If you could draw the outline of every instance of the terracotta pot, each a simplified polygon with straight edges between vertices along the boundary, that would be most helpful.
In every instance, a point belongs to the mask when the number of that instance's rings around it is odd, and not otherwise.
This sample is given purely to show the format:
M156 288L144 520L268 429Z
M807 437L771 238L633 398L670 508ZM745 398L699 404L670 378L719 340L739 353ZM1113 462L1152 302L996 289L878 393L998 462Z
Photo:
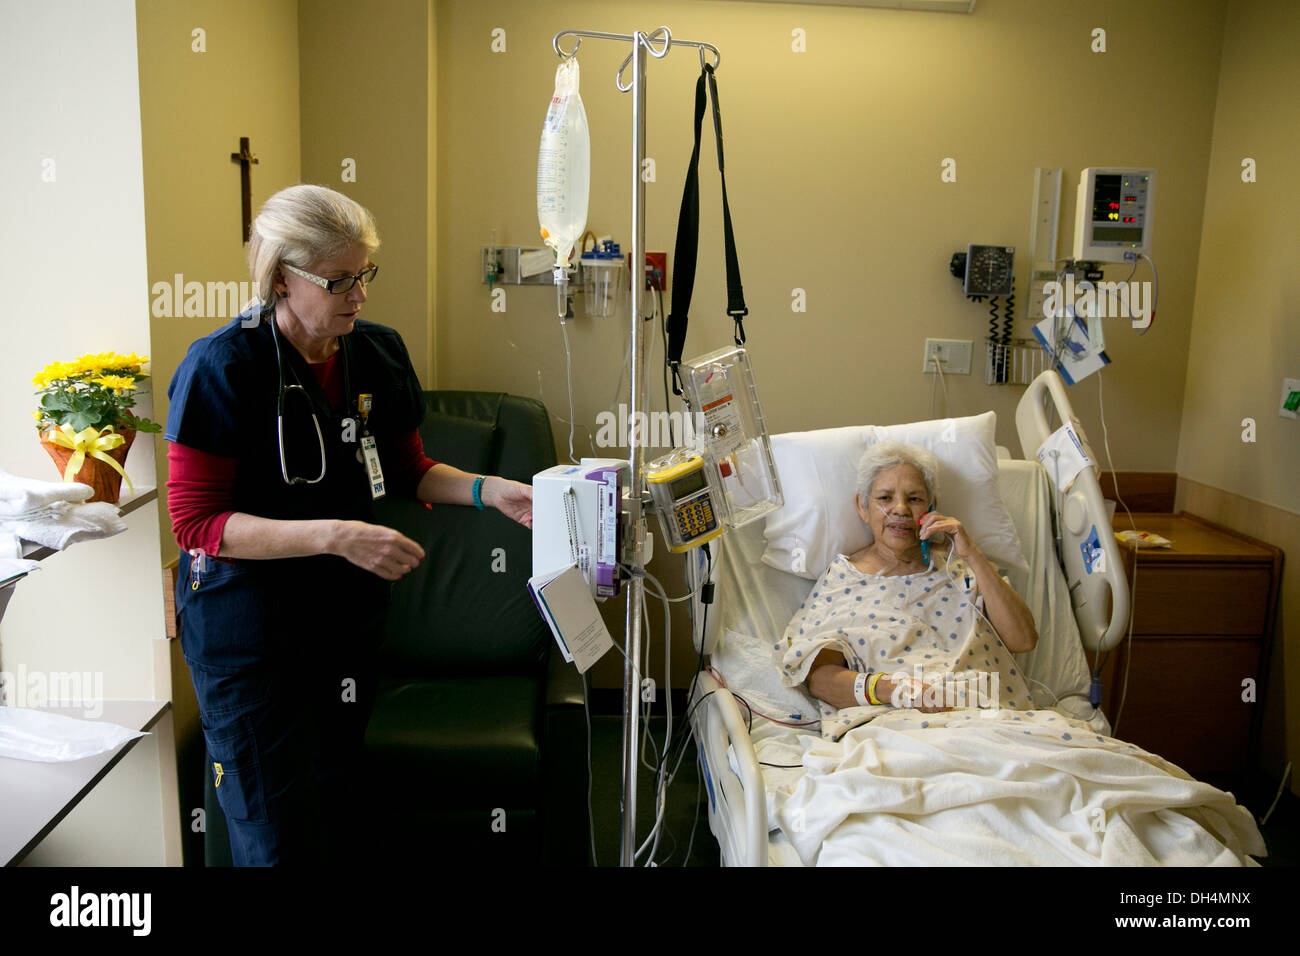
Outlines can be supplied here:
M119 500L122 477L117 471L99 459L86 455L74 481L91 486L94 492L87 502L105 501L115 503ZM41 436L41 443L56 465L61 479L68 463L74 452L70 449L47 440L48 431ZM124 438L124 443L105 453L124 467L127 455L136 435L135 429L124 429L119 432Z

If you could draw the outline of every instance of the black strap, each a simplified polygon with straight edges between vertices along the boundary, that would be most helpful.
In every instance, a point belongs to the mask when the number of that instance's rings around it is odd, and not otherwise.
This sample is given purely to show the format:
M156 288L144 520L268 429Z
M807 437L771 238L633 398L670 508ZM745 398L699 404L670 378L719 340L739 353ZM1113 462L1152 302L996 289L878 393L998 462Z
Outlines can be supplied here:
M724 226L724 244L726 260L728 305L727 312L735 321L735 341L737 346L744 345L745 339L742 319L748 312L744 299L725 182L723 145L717 88L713 65L706 65L705 69L708 79L712 102L714 123L717 142L717 154L723 202Z
M687 333L698 255L699 217L699 184L698 167L702 126L706 97L706 77L711 96L719 169L722 187L728 301L727 312L735 322L735 343L740 347L745 341L742 319L749 312L745 305L726 189L720 114L716 82L712 65L706 65L696 84L694 119L694 145L686 176L678 224L673 266L674 279L667 328L668 341L667 360L672 373L674 395L682 395L679 370Z
M673 265L673 277L670 313L667 320L668 349L667 359L673 378L673 391L675 395L682 395L679 370L687 332L689 309L693 293L698 251L699 209L698 170L702 123L706 100L705 75L703 71L696 83L694 118L694 145L686 176L678 223Z

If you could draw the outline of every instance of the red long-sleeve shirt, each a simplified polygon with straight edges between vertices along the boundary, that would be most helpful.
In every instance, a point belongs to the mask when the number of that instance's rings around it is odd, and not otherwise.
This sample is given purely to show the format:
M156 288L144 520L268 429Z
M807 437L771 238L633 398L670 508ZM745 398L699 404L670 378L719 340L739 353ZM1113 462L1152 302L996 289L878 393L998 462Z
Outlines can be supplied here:
M237 459L230 457L215 456L194 448L172 442L168 446L169 475L167 483L169 512L178 546L183 550L201 549L210 556L218 556L226 522L233 512L233 488ZM396 490L413 497L425 472L437 463L424 455L418 431L413 430L399 438L391 458L397 462L397 472L387 483ZM321 384L332 407L340 407L343 400L341 374L338 368L337 353L325 362L312 364L310 368Z

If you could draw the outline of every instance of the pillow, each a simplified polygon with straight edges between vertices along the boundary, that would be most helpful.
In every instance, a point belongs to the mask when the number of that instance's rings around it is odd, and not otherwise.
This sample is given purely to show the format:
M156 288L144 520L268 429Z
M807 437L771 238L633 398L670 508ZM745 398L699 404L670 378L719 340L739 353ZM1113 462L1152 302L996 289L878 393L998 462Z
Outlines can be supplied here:
M997 489L998 470L994 440L996 417L992 411L976 416L888 426L857 426L772 436L771 445L786 504L768 517L764 532L766 546L761 560L770 566L812 580L818 580L838 553L852 554L873 542L871 531L858 514L854 503L858 461L869 444L892 439L923 447L934 453L940 462L938 511L960 519L975 543L996 566L1028 571L1014 525Z

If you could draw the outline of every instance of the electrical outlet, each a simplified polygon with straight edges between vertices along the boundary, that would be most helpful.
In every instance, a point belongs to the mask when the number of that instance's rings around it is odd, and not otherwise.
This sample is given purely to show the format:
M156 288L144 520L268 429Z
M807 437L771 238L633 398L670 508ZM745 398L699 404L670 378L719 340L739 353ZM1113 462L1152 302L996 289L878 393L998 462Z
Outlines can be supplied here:
M646 271L645 288L666 291L667 281L667 254L663 252L645 252ZM625 257L625 261L631 274L631 255L629 252ZM658 270L658 277L653 277L650 270Z
M938 360L940 368L944 374L970 374L973 340L959 340L927 338L925 342L922 371L933 374L936 370L932 358Z

